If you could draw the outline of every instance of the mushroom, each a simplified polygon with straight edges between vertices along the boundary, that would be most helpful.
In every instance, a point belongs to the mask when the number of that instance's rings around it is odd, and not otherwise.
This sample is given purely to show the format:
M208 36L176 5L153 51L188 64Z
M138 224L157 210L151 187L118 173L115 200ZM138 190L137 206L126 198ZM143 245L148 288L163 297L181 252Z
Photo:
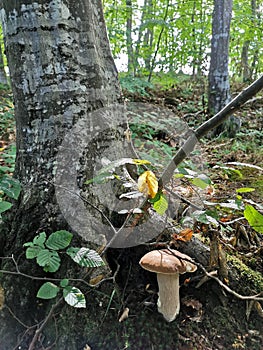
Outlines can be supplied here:
M196 271L197 267L194 263L190 262L191 258L187 255L183 254L176 250L170 249L164 249L162 250L154 250L149 252L142 257L139 263L141 267L149 271L157 273L157 278L159 289L159 296L157 304L158 310L168 322L173 321L179 313L180 308L179 289L179 274L182 274L186 272L192 272Z

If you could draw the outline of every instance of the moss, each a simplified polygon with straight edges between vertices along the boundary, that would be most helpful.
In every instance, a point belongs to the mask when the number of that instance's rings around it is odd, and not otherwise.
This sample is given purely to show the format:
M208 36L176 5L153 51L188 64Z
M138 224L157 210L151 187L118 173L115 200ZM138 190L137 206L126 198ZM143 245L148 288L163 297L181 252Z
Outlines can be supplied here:
M263 278L262 274L249 268L244 262L235 256L227 254L227 260L231 265L237 269L239 273L238 277L246 282L246 287L248 288L250 284L250 289L255 289L255 291L259 293L259 292L263 290Z

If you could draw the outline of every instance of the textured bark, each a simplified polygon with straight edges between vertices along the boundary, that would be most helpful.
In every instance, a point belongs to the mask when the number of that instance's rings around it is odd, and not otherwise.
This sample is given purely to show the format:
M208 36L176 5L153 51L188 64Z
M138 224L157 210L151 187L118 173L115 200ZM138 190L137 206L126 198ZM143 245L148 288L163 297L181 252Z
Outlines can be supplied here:
M18 201L2 226L0 236L2 245L1 252L6 256L20 257L19 264L22 271L39 274L41 271L25 260L23 244L42 231L51 232L60 229L67 229L68 225L61 214L57 203L53 183L56 166L56 158L61 142L67 133L81 119L86 120L87 133L92 133L92 115L88 113L102 107L106 107L120 99L120 91L115 66L110 51L100 0L65 1L61 0L29 1L6 0L1 3L2 23L14 97L17 134L17 158L15 174L22 184L22 192ZM39 321L45 314L45 309L40 310L36 297L36 291L40 285L16 277L4 276L2 283L6 292L6 307L1 315L0 348L6 350L14 348L21 330L21 326L8 311L8 307L15 311L16 316L23 322L29 325ZM97 146L89 150L90 156L89 160L95 162L100 156L100 152L113 136L109 133L97 142ZM2 269L13 270L13 266L9 259L3 260ZM114 135L119 131L113 130ZM123 129L119 132L123 136Z
M230 100L230 91L228 67L229 53L228 54L229 46L229 41L230 27L232 12L232 0L214 0L214 7L212 25L211 53L211 57L209 73L209 86L208 107L210 114L215 114L225 106ZM226 124L225 124L218 127L215 131L216 135L221 133L226 128Z
M246 40L243 45L241 55L241 69L242 79L244 83L251 81L251 73L248 60L248 54L250 42L249 40Z

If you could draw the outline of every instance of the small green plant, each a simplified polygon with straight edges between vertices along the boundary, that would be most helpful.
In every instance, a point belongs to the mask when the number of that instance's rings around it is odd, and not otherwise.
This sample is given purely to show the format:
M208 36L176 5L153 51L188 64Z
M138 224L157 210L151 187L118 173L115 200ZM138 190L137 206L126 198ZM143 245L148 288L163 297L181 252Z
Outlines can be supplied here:
M0 165L0 217L1 219L1 214L12 207L12 203L8 201L4 200L5 195L11 199L18 199L21 189L19 181L15 179L10 175L14 170L15 163L16 153L15 145L11 145L9 148L5 149L5 152L2 152L1 157L3 161L3 165Z
M251 227L257 232L263 234L263 215L251 205L249 204L248 203L245 207L244 212L244 216L248 222Z
M128 76L120 77L120 82L122 89L132 94L138 94L142 96L149 96L149 94L147 91L147 89L152 89L153 87L153 85L147 81L143 79L136 77L132 77L134 76L126 75Z
M16 148L15 144L11 144L11 145L4 149L0 149L2 150L1 155L2 163L5 165L1 165L0 168L0 172L5 173L13 173L15 165L16 157Z
M37 264L42 267L44 271L54 273L60 268L61 262L60 254L64 252L77 264L83 267L98 267L104 265L104 261L97 252L91 249L83 247L80 248L76 247L69 247L70 244L73 237L73 234L65 230L53 232L48 238L45 232L42 232L34 238L32 242L28 242L23 245L26 247L26 259L36 259ZM62 291L64 299L71 306L79 308L86 307L86 302L83 293L76 287L69 285L69 280L65 278L61 280L59 286L53 283L49 282L44 283L38 291L37 296L38 298L47 299L51 299L56 297L59 291Z
M226 202L217 203L211 202L206 201L206 204L214 209L197 210L193 212L192 216L199 222L217 227L221 225L220 218L223 210L228 211L235 212L236 214L243 215L252 229L258 233L263 234L263 216L255 207L256 203L252 202L255 206L248 204L252 201L247 202L240 194L254 192L256 188L244 187L236 189L237 194L235 199L230 199ZM262 205L257 205L258 207L262 209Z
M21 190L20 184L17 180L8 175L3 175L2 177L0 173L0 219L2 213L8 210L12 207L12 203L3 199L5 195L13 199L18 199L18 197L20 193L20 188Z

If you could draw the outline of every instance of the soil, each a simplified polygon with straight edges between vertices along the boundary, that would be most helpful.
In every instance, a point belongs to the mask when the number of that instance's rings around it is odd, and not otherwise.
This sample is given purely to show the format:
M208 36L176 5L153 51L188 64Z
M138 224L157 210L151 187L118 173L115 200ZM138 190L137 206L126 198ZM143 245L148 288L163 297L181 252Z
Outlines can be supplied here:
M108 255L112 270L116 270L116 261L122 267L117 275L114 283L105 282L97 289L86 292L87 310L77 310L65 305L56 312L43 333L43 337L39 340L37 349L52 348L60 350L65 349L120 350L124 349L139 350L225 350L236 349L259 350L263 349L263 317L262 304L239 299L223 291L215 281L210 280L197 287L203 276L200 270L192 277L186 274L180 277L181 310L179 316L171 323L166 322L157 310L158 288L155 274L141 270L138 264L139 259L146 247L129 248L123 252L112 250ZM224 164L231 162L246 163L263 167L263 144L262 123L263 100L260 96L237 113L243 120L241 130L236 139L218 138L214 140L206 139L201 142L202 150L206 155L214 187L211 201L224 201L236 195L236 189L243 187L255 187L256 191L244 194L245 198L263 206L263 172L254 168L230 165L243 173L241 178L236 171L229 172L213 167L219 163ZM236 271L226 283L238 293L250 296L263 291L263 236L249 228L245 219L230 225L230 229L220 237L220 244L226 255L228 268ZM203 85L193 88L186 96L184 88L174 87L165 91L149 91L147 97L132 95L126 92L125 97L129 100L167 106L194 127L208 118L204 105L205 93ZM232 221L238 217L230 210L222 211L222 217ZM9 136L2 139L1 147L7 147L9 142L13 142L14 134L9 130ZM202 233L202 224L194 233L201 238L204 243L209 243L208 237ZM28 331L29 338L25 337L17 349L26 349L32 336ZM72 340L68 333L69 319L77 319L73 326ZM244 226L246 235L240 234L240 223ZM53 340L45 338L45 333L54 334ZM156 139L169 143L162 134ZM236 86L236 91L242 90L242 86ZM0 343L0 350L12 350L3 348ZM60 337L55 336L58 329ZM189 104L193 110L189 112Z

